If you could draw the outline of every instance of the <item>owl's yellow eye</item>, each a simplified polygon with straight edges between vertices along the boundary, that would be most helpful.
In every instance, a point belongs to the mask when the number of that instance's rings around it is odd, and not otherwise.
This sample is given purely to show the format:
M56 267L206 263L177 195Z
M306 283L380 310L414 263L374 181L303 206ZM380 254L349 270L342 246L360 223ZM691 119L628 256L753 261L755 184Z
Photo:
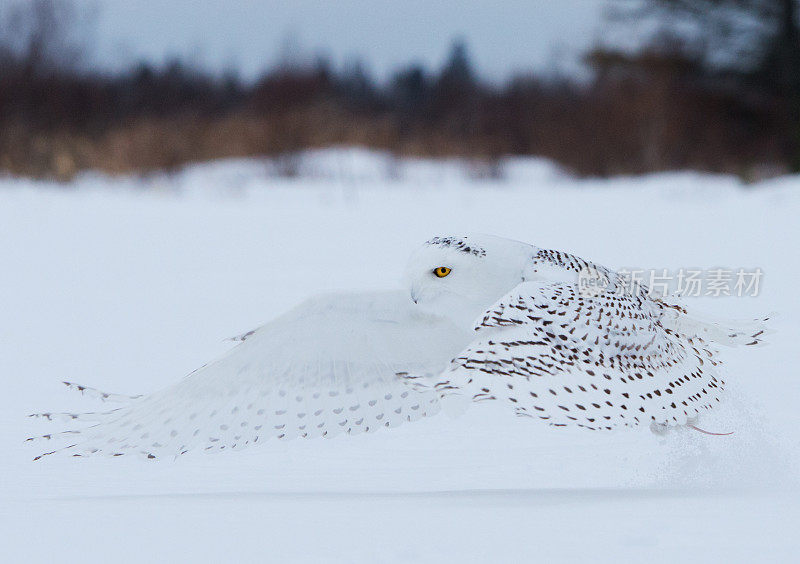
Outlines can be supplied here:
M441 278L445 277L450 274L451 270L450 268L441 266L434 269L433 272L437 277Z

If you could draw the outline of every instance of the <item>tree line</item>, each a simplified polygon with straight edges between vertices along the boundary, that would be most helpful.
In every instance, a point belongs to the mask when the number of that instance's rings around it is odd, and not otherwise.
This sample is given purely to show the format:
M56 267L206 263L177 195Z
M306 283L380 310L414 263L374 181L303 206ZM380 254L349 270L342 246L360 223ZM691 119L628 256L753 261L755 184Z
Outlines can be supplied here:
M323 57L310 64L279 64L255 81L242 81L233 74L218 75L175 60L163 65L143 63L119 72L98 72L85 64L88 18L68 0L32 0L7 9L0 32L0 169L16 174L67 179L85 168L117 173L177 168L189 162L228 157L293 155L304 149L344 144L359 145L411 156L456 156L493 162L507 155L535 155L550 158L577 174L603 176L685 168L732 173L751 178L800 169L800 51L796 0L648 0L635 7L610 12L608 26L653 20L655 30L634 51L599 45L584 56L592 77L587 81L533 74L515 75L502 84L483 81L473 68L465 42L455 42L443 67L434 70L416 64L398 70L388 81L378 82L358 62L338 71Z

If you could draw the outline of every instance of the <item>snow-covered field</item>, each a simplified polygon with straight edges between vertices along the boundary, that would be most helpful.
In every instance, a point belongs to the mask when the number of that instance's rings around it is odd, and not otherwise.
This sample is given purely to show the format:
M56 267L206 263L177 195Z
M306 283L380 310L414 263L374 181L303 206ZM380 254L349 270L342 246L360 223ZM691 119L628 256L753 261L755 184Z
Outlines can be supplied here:
M503 179L482 179L482 170L456 163L397 162L358 151L326 151L307 156L297 179L277 179L263 162L245 161L197 165L175 175L116 180L87 174L68 186L0 178L0 440L0 559L4 562L208 562L289 562L628 561L673 562L796 561L800 560L798 466L800 385L800 301L795 288L800 275L800 178L785 178L745 187L732 178L683 173L610 180L575 180L536 159L508 162ZM764 276L760 297L697 298L706 309L737 318L779 311L768 348L726 350L730 395L723 409L701 421L705 429L736 432L723 438L685 430L660 437L646 429L605 434L552 428L479 405L457 420L440 416L385 433L312 441L273 442L246 451L211 456L191 453L174 462L116 459L31 458L40 451L23 440L49 428L24 416L42 410L92 410L96 403L71 393L59 383L67 379L113 392L140 393L163 387L229 348L224 339L266 321L310 295L330 289L395 288L408 252L431 235L483 231L572 252L613 267L762 267Z

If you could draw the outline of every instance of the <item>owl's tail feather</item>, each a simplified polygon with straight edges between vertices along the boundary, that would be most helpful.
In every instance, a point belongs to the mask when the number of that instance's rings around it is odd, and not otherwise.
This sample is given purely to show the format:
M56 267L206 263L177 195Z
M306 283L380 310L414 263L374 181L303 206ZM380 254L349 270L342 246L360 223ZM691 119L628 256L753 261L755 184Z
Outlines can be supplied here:
M734 434L734 431L729 432L713 432L707 431L692 424L689 424L688 427L694 430L704 434L715 436L726 436Z
M103 432L108 426L114 426L121 418L131 413L131 405L125 405L108 411L80 413L49 413L33 414L28 417L47 420L49 422L66 421L72 423L83 423L82 426L26 438L26 442L33 445L52 444L57 447L33 457L35 462L51 455L64 455L76 457L87 456L100 453L116 457L126 453L135 454L151 459L156 458L150 451L143 449L129 449L125 444L110 445L111 441L103 441L102 448L98 442L98 437L102 438Z
M27 438L25 442L36 442L51 441L61 439L71 435L79 435L81 432L78 430L68 430L65 431L50 433L43 435L35 436Z
M62 383L71 390L79 392L83 396L103 402L113 402L121 405L105 411L96 411L79 413L69 412L45 412L29 414L29 418L42 420L51 424L63 422L84 424L79 428L48 432L42 435L27 437L26 442L35 445L39 445L46 442L63 446L36 456L35 461L41 460L43 457L55 454L71 454L75 456L82 456L80 446L81 442L85 439L86 433L93 430L101 425L115 420L128 411L132 402L143 396L130 396L103 392L96 389L66 381Z
M752 320L737 320L720 318L710 314L700 312L693 308L689 309L675 298L666 298L661 300L665 306L664 327L689 336L697 336L709 341L722 345L731 347L742 346L762 346L766 344L765 337L774 332L768 326L768 321L775 317L774 313Z
M400 372L395 375L405 384L417 392L422 393L432 391L436 393L439 397L441 404L442 411L451 418L459 416L467 409L470 401L467 397L460 393L456 393L458 390L447 381L443 381L437 382L435 374L427 373L422 374L414 373Z
M78 392L87 397L99 400L105 402L107 401L121 403L127 403L143 396L140 395L132 396L103 392L94 388L89 387L70 382L65 381L62 383L70 389Z
M120 408L116 408L111 410L102 412L91 412L79 413L61 412L57 413L53 412L49 412L35 413L28 415L29 418L42 419L49 421L58 422L89 421L93 422L100 421L107 416L116 413Z
M81 448L80 443L74 443L51 451L45 452L34 457L32 461L38 461L50 455L70 455L73 457L84 457L96 454L102 451L98 448ZM144 450L133 453L143 458L152 459L157 457L151 453ZM113 457L122 456L129 453L123 452L117 452L110 450L101 453Z
M433 376L428 373L418 374L420 373L398 372L395 375L405 384L415 391L422 393L430 391L434 389L434 385Z
M32 461L38 461L44 458L44 457L63 452L76 446L78 446L74 444L66 447L43 453L34 457Z

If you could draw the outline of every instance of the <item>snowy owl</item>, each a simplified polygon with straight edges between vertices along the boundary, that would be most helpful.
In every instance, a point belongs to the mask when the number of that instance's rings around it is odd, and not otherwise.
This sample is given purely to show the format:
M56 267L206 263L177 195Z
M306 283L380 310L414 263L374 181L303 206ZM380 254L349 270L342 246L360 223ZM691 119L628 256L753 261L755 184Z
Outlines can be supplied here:
M328 437L390 428L436 414L443 406L495 401L521 416L554 425L600 430L647 425L664 429L693 423L697 416L718 403L724 387L715 345L758 345L764 333L763 319L737 326L698 317L675 298L654 298L646 292L630 292L619 273L569 254L487 235L433 237L412 255L405 270L405 291L335 294L314 297L267 324L234 338L238 343L227 355L202 367L162 391L135 397L119 396L68 383L69 387L118 405L113 409L87 413L42 413L33 416L78 423L77 427L42 437L68 441L52 451L78 456L138 454L150 458L179 455L194 450L216 451L238 449L273 439ZM591 292L582 291L578 278L589 270L602 283Z

